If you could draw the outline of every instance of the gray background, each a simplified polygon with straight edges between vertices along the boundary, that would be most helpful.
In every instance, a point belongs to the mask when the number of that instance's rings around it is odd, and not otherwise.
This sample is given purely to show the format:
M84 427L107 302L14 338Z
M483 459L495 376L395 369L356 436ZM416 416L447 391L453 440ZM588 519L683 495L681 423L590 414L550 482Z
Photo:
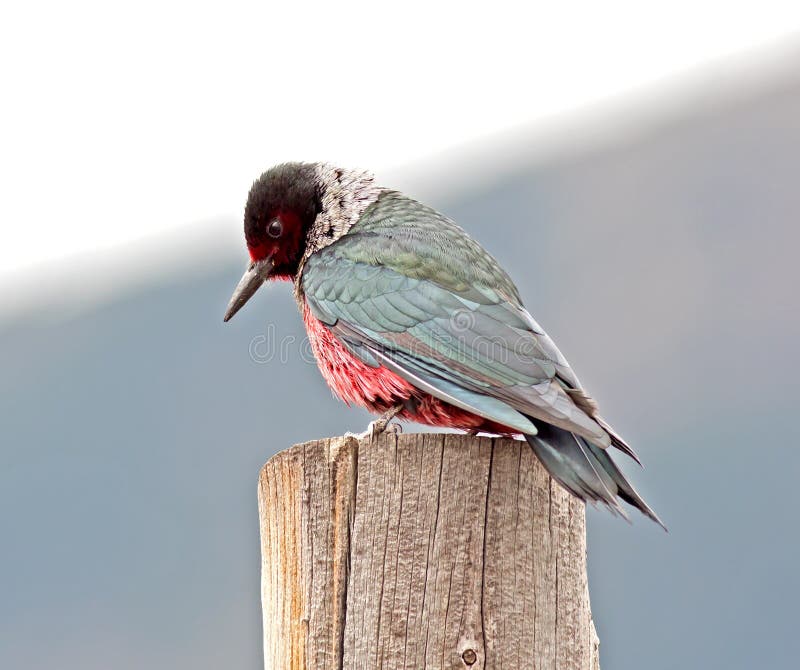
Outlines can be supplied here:
M590 589L605 669L792 667L795 663L800 554L795 489L800 472L798 416L798 216L800 212L800 77L786 76L747 95L714 104L690 104L641 130L583 150L553 151L537 160L524 132L507 148L484 148L461 161L473 177L460 189L457 174L425 183L425 200L454 217L496 255L516 279L529 309L553 336L612 421L638 450L647 469L626 468L671 529L668 535L637 515L633 526L589 510ZM286 285L263 290L228 326L221 323L222 310L243 266L243 251L220 242L220 252L189 271L139 281L97 305L83 307L74 295L66 312L35 307L0 322L0 668L258 668L261 664L256 479L260 465L275 451L302 440L364 428L368 417L335 401L302 351L303 328ZM249 349L259 334L277 343L294 336L284 361L256 362Z

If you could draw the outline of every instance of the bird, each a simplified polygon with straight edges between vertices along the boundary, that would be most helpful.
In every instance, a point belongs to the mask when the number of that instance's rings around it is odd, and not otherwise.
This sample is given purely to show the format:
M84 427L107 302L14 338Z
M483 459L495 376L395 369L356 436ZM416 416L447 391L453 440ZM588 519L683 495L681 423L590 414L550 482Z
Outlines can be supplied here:
M450 218L401 192L378 185L370 172L342 168L328 163L290 162L270 168L251 184L244 211L244 234L250 261L229 302L223 319L227 323L268 280L290 281L318 367L334 394L347 404L361 406L381 417L370 425L374 435L387 427L392 419L524 439L552 477L575 497L628 519L623 501L667 529L612 459L612 448L642 463L634 451L600 414L598 406L550 337L525 308L516 285L494 257Z

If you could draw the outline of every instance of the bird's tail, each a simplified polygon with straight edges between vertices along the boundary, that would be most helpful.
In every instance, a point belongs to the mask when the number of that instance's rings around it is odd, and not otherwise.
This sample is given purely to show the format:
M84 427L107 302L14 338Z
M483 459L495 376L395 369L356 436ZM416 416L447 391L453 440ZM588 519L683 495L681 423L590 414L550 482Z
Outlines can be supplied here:
M663 523L626 478L605 450L570 432L541 422L537 422L538 434L525 436L535 454L549 472L551 476L575 496L594 505L601 503L608 507L610 511L627 519L627 515L620 503L620 499L639 509L642 513L666 529Z

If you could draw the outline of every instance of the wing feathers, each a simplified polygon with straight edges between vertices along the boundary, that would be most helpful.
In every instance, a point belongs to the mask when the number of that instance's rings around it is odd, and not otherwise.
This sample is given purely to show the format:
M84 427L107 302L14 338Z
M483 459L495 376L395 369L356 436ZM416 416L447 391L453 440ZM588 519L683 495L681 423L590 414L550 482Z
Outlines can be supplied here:
M370 367L385 367L422 391L456 407L525 435L533 450L554 478L578 497L593 504L604 504L615 514L625 515L618 498L631 503L657 522L661 523L603 449L613 444L639 462L634 452L598 414L598 408L552 340L521 304L516 288L497 262L457 226L434 211L394 193L385 193L342 238L308 257L298 288L314 316L325 323L350 352Z
M534 429L528 415L577 434L605 448L613 441L604 427L593 418L597 411L561 353L519 302L517 291L492 258L459 229L426 207L412 215L402 212L401 202L393 195L382 207L367 212L348 234L308 258L301 280L302 290L313 314L327 325L367 364L380 363L401 370L411 383L424 384L426 391L496 422L524 432ZM415 225L407 228L399 223L407 219ZM428 229L428 238L419 232Z
M513 429L523 434L536 435L537 429L530 420L501 401L484 394L471 392L446 380L424 371L417 366L411 367L400 362L376 350L370 352L387 368L418 388L443 401L482 417Z

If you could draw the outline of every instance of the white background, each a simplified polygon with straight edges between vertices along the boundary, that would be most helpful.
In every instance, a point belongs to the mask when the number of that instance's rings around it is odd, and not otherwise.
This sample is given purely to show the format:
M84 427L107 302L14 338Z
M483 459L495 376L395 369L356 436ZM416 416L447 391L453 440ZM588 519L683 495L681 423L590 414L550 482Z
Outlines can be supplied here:
M250 182L268 166L283 160L325 160L378 170L402 165L500 130L557 117L730 54L775 42L800 30L800 3L796 2L613 2L469 3L267 3L137 2L126 7L108 2L31 2L4 9L0 21L3 104L0 108L0 180L0 277L82 251L121 251L119 244L223 216L239 217Z

